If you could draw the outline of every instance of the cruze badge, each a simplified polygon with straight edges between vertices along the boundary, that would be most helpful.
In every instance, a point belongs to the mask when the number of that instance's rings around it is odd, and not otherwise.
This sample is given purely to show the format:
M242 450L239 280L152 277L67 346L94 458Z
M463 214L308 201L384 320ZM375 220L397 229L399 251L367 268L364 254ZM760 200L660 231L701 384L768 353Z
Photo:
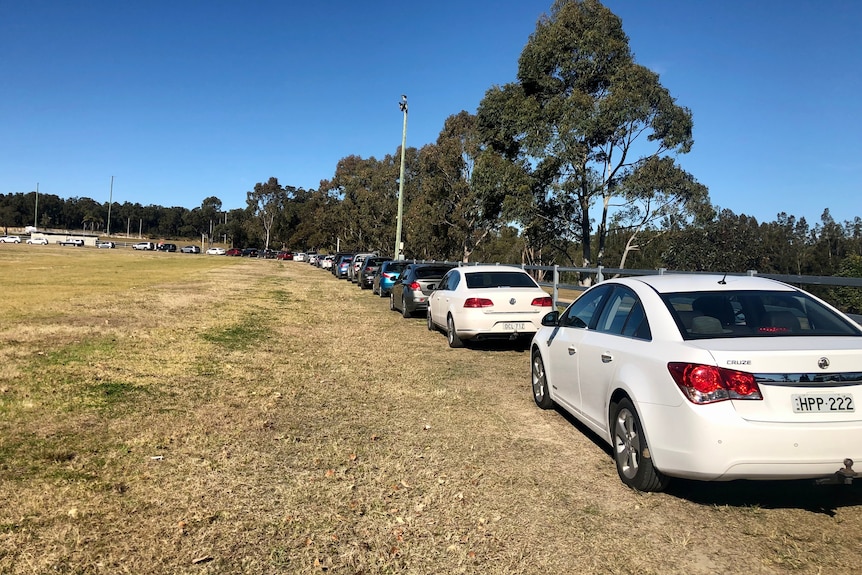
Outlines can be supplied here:
M818 367L822 369L827 369L830 365L830 363L829 359L825 357L821 357L818 361Z
M514 305L516 304L516 300L515 298L511 298L509 301L510 305Z

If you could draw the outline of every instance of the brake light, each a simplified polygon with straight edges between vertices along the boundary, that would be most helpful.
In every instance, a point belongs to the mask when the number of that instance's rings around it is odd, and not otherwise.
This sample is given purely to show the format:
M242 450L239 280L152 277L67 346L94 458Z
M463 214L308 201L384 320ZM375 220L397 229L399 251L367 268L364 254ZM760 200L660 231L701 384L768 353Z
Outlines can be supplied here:
M762 396L754 376L749 373L707 365L671 362L668 365L668 370L676 383L690 401L696 404L704 404L733 399L761 400Z
M553 305L552 298L548 296L546 297L539 297L532 300L531 305L539 307L552 307Z
M387 279L392 279L397 277L397 275L395 274L387 273L385 272L381 274L382 276L383 277Z
M466 299L463 306L465 308L476 308L493 307L493 303L492 300L485 298L480 298L472 297Z
M418 282L414 281L409 285L410 289L414 291L421 291L421 286Z

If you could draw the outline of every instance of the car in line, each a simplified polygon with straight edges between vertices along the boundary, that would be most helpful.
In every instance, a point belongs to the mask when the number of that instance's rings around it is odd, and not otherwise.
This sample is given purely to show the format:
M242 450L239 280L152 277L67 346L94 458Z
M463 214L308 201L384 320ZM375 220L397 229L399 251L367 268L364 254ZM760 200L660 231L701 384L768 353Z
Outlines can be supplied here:
M148 242L137 242L131 247L135 250L148 250L150 251L155 250L155 244L152 242L146 241Z
M177 245L172 243L159 243L156 247L157 251L168 252L177 252Z
M115 246L115 242L111 241L101 241L96 244L97 248L104 249L113 249L117 246Z
M7 235L5 236L0 236L0 243L21 243L21 240L19 236L15 235Z
M343 253L338 255L333 266L332 271L336 278L340 279L347 278L348 271L354 254L350 253Z
M293 257L293 261L299 262L303 262L306 261L306 253L302 252L296 252Z
M187 245L180 248L180 252L183 253L200 254L201 250L199 246L193 245Z
M770 279L753 276L666 274L605 280L588 289L564 311L547 313L531 344L531 389L536 404L545 410L558 405L609 444L621 482L639 491L661 491L674 477L705 481L799 479L814 479L821 483L845 483L857 475L851 466L862 459L862 328L837 309L801 289Z
M347 274L346 278L352 283L358 283L360 269L364 261L369 257L377 256L377 254L373 252L362 252L354 254L349 266L347 270Z
M334 255L326 255L319 258L318 267L324 269L331 270L333 265Z
M410 262L403 260L390 260L380 264L378 269L374 276L372 287L372 292L382 297L388 297L392 287L400 275Z
M244 257L258 257L259 250L256 248L245 248L241 250L241 256Z
M552 299L525 270L514 266L496 265L461 266L450 270L435 287L428 298L426 318L429 331L440 329L446 333L449 346L455 348L464 347L464 342L494 339L516 341L529 340L541 327L541 319L553 306Z
M391 259L389 257L381 256L372 256L365 259L362 264L358 273L358 278L357 283L360 289L371 289L373 286L374 278L381 264Z
M206 250L206 254L209 255L225 255L226 251L225 248L219 247L211 247Z
M289 251L282 250L276 255L276 259L278 260L289 261L293 260L293 253Z
M230 256L241 257L243 254L243 250L238 248L231 248L226 251L225 255Z
M404 318L408 318L419 312L426 313L428 298L439 282L454 265L443 263L411 263L406 268L390 290L390 310L400 311Z
M48 239L43 237L32 238L32 237L27 240L26 241L27 244L36 245L48 245L49 243Z

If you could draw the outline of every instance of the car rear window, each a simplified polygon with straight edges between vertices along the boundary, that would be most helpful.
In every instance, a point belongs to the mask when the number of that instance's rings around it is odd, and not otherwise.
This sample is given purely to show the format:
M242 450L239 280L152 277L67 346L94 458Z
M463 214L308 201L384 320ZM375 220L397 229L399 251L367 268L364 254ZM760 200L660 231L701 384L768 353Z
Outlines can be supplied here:
M465 273L467 288L494 288L513 287L517 288L524 287L537 287L536 282L526 273L515 271L494 271L488 272Z
M416 269L415 274L417 279L422 279L441 278L448 272L450 268L442 267L421 267Z
M736 292L700 292L663 294L663 299L673 315L684 339L724 337L827 336L862 336L860 329L816 300L801 292L771 291L740 291Z

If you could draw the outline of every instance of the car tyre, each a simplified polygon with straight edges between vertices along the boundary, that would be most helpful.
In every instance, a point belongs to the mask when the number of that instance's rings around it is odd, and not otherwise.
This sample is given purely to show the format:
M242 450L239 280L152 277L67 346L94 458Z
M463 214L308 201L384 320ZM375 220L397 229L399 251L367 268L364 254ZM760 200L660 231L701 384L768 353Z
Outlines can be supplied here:
M389 302L389 307L391 311L396 311L397 308L396 308L394 295L390 293Z
M532 352L531 365L531 376L533 397L537 406L542 409L549 409L553 407L554 403L550 396L546 371L541 354L538 349L534 348Z
M464 347L464 343L457 334L455 329L455 325L453 319L450 314L447 318L447 339L448 343L451 348L460 348Z
M434 331L435 327L433 321L432 322L431 311L430 306L429 306L426 312L427 324L427 329L430 331Z
M403 317L405 318L409 318L413 315L412 314L408 309L404 298L402 295L401 308L401 312Z
M623 398L614 407L611 420L614 458L619 476L623 483L636 490L646 492L655 492L664 490L670 479L654 467L650 452L639 416L632 403L628 398Z

